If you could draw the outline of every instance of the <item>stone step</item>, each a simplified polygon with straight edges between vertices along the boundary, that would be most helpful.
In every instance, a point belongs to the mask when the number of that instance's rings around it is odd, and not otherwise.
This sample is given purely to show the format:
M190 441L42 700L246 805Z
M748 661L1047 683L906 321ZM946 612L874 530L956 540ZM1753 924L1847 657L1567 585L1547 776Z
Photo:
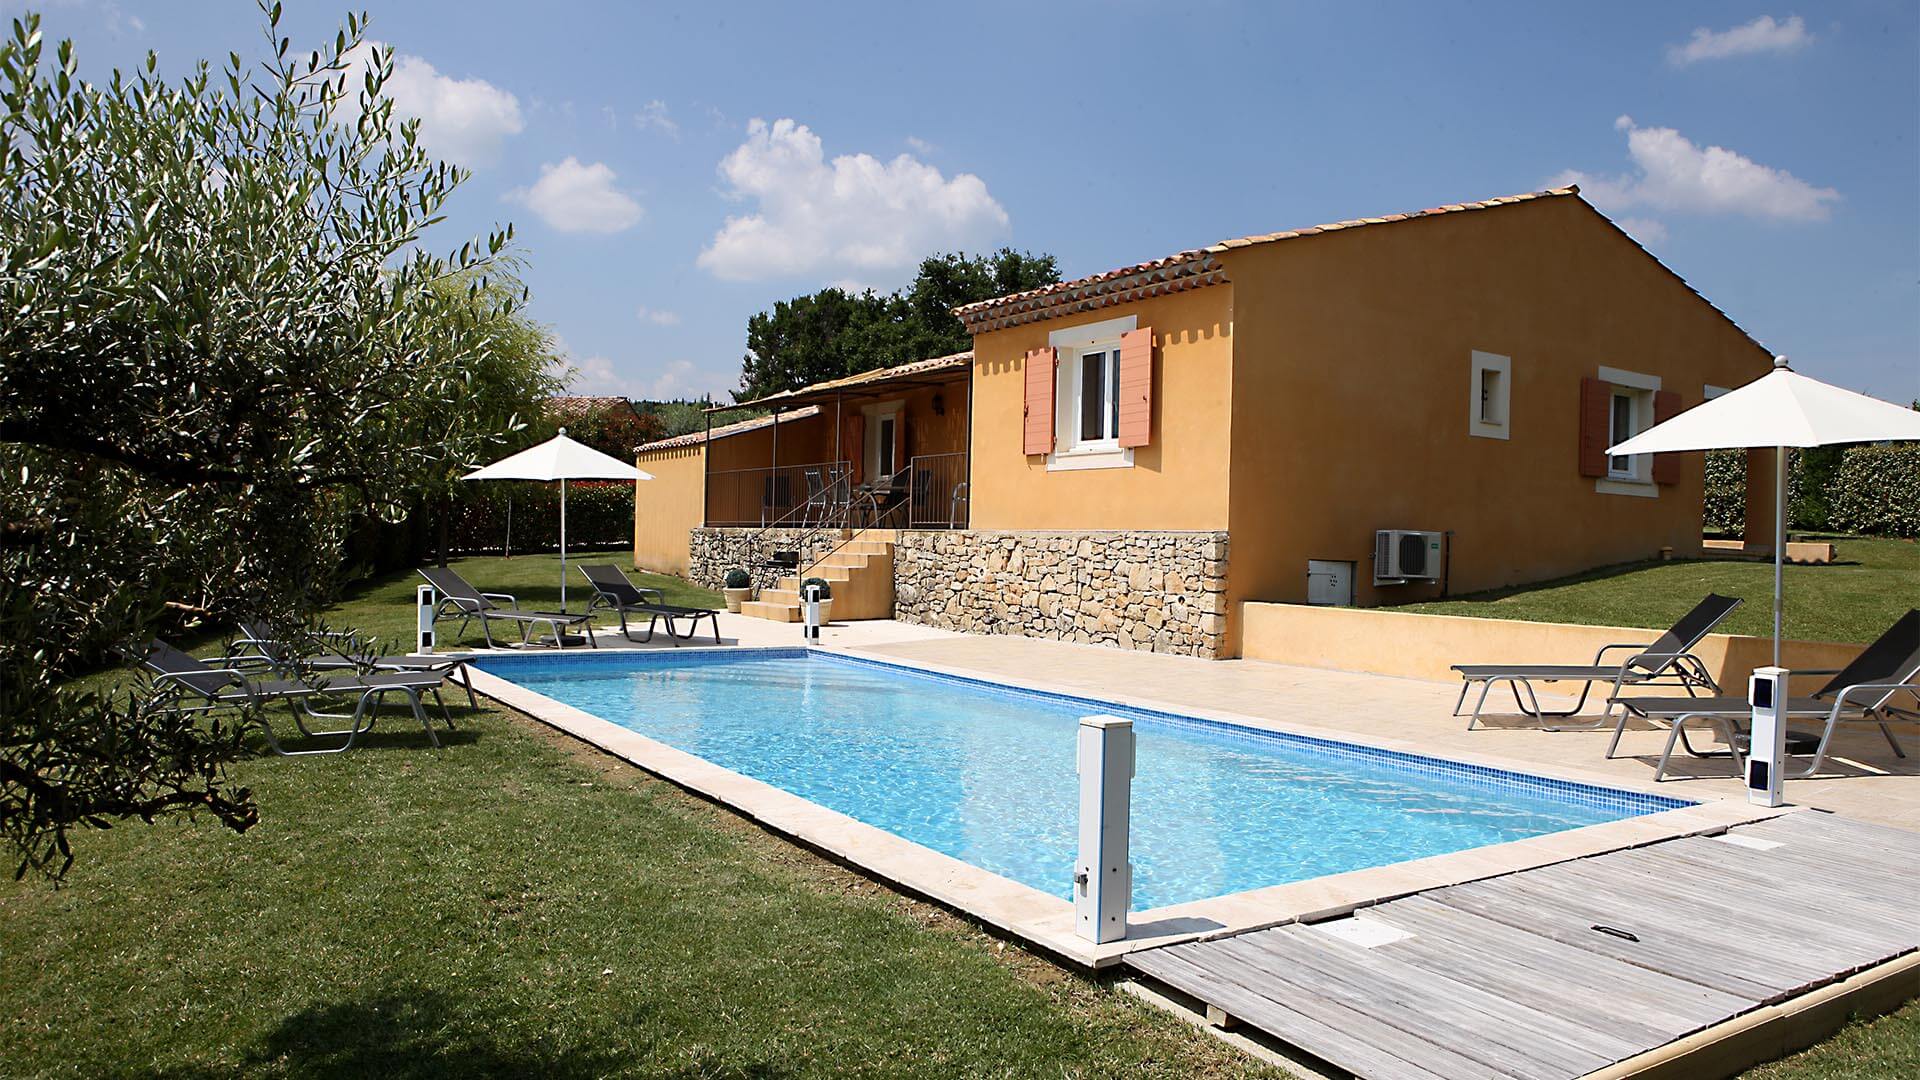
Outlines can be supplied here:
M763 601L747 601L742 604L741 613L748 616L779 622L790 623L800 621L801 615L798 603L791 604Z

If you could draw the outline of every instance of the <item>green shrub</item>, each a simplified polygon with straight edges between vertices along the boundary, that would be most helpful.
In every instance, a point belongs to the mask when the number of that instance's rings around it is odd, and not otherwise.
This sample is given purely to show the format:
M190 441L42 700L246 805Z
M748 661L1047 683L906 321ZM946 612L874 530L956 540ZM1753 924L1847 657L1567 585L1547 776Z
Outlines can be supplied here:
M724 587L730 589L737 589L750 588L752 583L751 578L747 571L741 568L734 568L727 571L724 578Z
M1715 450L1705 454L1705 500L1703 510L1703 528L1710 533L1719 533L1736 538L1743 537L1745 521L1746 454L1744 450Z
M1829 494L1831 526L1838 530L1862 534L1907 537L1920 536L1920 444L1910 443L1881 446L1863 446L1847 449Z
M828 600L832 598L831 585L825 579L817 577L809 577L803 581L800 592L803 600L806 598L808 586L819 586L821 599Z
M450 548L459 553L496 552L508 549L509 511L511 516L511 552L557 550L559 542L559 484L490 482L474 484L454 506L450 530ZM567 541L569 549L632 543L634 519L634 484L620 481L580 481L567 484Z

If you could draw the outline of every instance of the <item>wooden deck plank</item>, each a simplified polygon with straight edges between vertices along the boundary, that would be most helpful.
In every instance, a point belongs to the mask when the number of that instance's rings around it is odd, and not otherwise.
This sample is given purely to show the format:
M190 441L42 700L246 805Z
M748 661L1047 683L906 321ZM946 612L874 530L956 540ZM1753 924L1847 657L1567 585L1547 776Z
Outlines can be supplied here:
M1225 941L1223 948L1251 960L1265 956L1278 966L1291 966L1315 992L1341 997L1378 1019L1443 1046L1453 1039L1467 1053L1496 1066L1525 1075L1580 1075L1631 1054L1636 1045L1615 1035L1536 1010L1524 1002L1503 999L1442 974L1336 939L1322 931L1295 925Z
M1865 937L1911 948L1920 946L1920 927L1913 917L1913 886L1906 884L1906 899L1895 899L1873 883L1862 881L1858 870L1823 864L1816 856L1808 857L1782 849L1762 852L1703 839L1697 846L1681 843L1653 847L1634 853L1638 862L1674 877L1685 877L1713 867L1743 895L1780 897L1780 905L1809 925L1825 923L1837 927L1842 936ZM1848 917L1845 921L1826 918L1836 905L1836 894L1843 897Z
M1520 931L1415 896L1370 910L1367 915L1414 936L1385 946L1380 950L1420 956L1463 979L1478 979L1483 970L1501 971L1501 983L1525 978L1524 988L1565 1016L1592 1010L1604 1011L1668 1041L1748 1009L1750 1001L1533 934Z
M1796 964L1828 975L1895 955L1906 948L1898 937L1843 925L1841 920L1810 919L1794 909L1794 891L1782 882L1761 901L1722 866L1703 868L1697 875L1681 876L1637 858L1610 861L1607 865L1574 863L1565 868L1567 876L1622 897L1629 897L1651 909L1669 912L1676 918L1700 917L1739 928L1740 937L1770 950L1792 951Z
M1219 1007L1237 1019L1306 1050L1320 1058L1360 1076L1385 1080L1428 1080L1457 1077L1466 1080L1508 1080L1509 1076L1445 1048L1420 1040L1342 1004L1309 994L1272 972L1239 970L1238 964L1212 950L1173 946L1130 956L1129 965L1186 994ZM1258 983L1263 989L1252 989L1247 983Z
M1510 889L1494 892L1461 886L1431 894L1437 902L1567 944L1749 1000L1756 1005L1771 1001L1785 992L1790 982L1747 970L1749 965L1719 962L1725 955L1707 951L1665 926L1648 928L1636 943L1594 931L1592 925L1607 922L1600 912L1572 908L1559 900L1528 895Z
M1358 1075L1424 1080L1431 1076L1496 1078L1572 1077L1657 1047L1720 1022L1920 948L1910 867L1920 860L1920 833L1802 812L1734 828L1733 835L1776 841L1780 847L1749 847L1698 837L1664 841L1385 901L1350 917L1384 924L1410 936L1366 947L1319 926L1294 925L1135 953L1128 964ZM1598 923L1637 934L1638 942L1595 930Z

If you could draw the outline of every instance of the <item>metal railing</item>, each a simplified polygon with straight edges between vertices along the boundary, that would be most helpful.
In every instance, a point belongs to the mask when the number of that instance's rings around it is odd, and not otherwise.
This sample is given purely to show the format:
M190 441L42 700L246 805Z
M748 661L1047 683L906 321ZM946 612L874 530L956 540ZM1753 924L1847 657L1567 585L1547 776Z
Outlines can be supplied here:
M969 488L968 455L963 452L916 455L911 459L908 471L909 496L907 514L907 528L961 529L967 525Z
M767 527L786 520L802 507L818 507L823 494L836 482L843 484L848 474L848 462L835 461L715 471L707 474L705 524L718 527Z

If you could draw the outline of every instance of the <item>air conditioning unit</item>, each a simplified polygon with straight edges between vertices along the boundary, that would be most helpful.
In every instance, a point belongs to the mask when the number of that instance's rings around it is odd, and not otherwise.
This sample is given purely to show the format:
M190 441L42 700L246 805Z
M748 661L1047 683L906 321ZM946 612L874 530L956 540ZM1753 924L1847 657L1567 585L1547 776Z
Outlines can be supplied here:
M1409 530L1378 530L1376 534L1373 573L1374 585L1397 584L1417 580L1434 580L1440 576L1444 538L1442 532Z

